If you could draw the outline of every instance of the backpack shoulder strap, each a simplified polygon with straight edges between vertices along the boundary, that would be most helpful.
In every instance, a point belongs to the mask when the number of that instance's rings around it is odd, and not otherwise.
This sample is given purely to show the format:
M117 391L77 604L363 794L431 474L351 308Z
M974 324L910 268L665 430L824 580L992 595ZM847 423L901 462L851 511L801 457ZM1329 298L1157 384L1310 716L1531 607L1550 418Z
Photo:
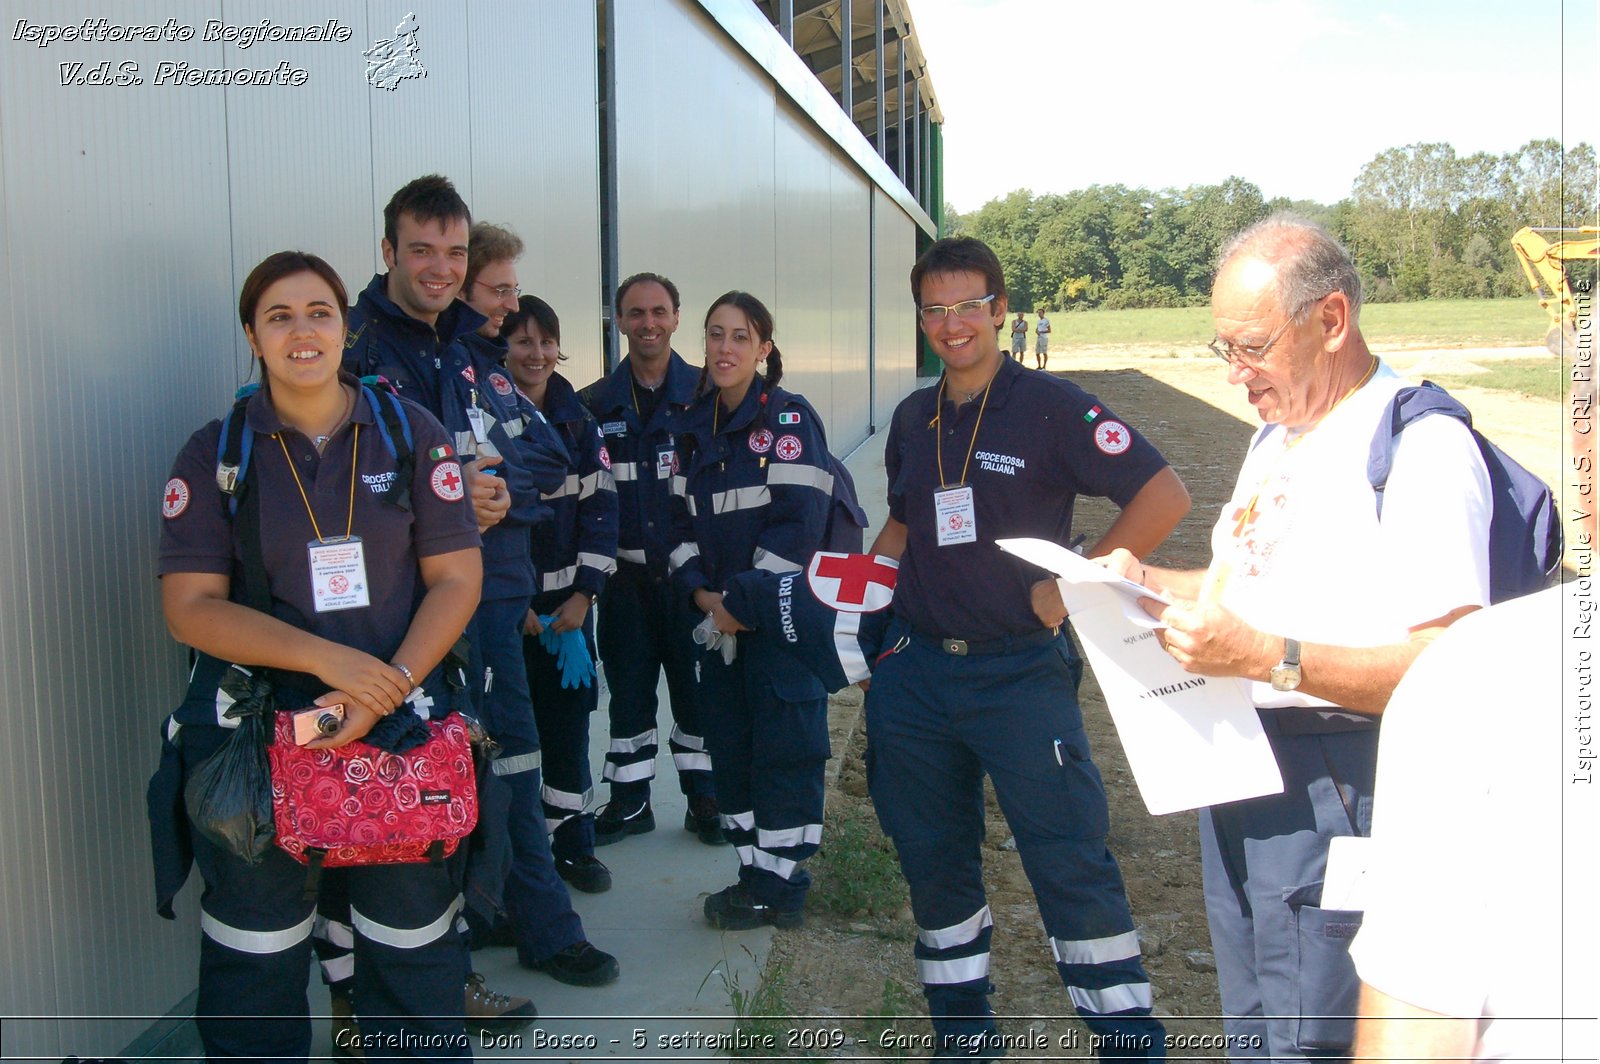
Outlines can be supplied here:
M410 489L415 467L414 442L410 423L398 396L388 381L381 377L362 377L361 390L373 413L378 431L390 455L396 462L396 479L382 492L388 501L402 510L410 510Z
M1370 445L1367 466L1367 477L1374 491L1377 513L1381 519L1385 490L1400 433L1409 425L1429 415L1442 414L1459 419L1471 432L1482 451L1482 442L1473 428L1471 412L1444 389L1429 381L1424 381L1421 385L1401 388L1391 400Z
M230 518L237 513L246 485L246 477L253 448L254 433L248 431L246 411L250 397L259 389L253 382L239 389L232 407L224 418L218 441L215 477Z

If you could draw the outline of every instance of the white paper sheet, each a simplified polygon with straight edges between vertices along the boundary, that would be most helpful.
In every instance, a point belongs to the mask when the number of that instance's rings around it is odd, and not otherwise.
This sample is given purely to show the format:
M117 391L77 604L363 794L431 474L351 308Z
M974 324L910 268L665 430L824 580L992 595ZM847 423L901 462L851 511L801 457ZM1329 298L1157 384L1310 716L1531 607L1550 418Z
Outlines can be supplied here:
M1156 639L1155 623L1137 604L1138 597L1161 597L1054 543L1037 539L1004 539L996 542L1003 549L1058 575L1064 603L1103 693L1144 802L1154 815L1282 792L1282 780L1269 743L1242 680L1190 675L1169 656Z

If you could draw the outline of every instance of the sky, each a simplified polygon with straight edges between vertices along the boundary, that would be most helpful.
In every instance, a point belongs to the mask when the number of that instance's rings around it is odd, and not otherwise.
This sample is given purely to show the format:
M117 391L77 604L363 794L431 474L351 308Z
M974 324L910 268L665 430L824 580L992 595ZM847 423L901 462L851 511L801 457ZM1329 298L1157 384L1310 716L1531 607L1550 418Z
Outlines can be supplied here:
M1267 198L1308 199L1330 204L1348 196L1361 167L1385 149L1421 142L1449 142L1459 154L1511 152L1536 137L1595 144L1600 138L1600 40L1595 0L969 0L907 0L943 116L945 200L964 212L1021 187L1040 195L1114 183L1154 189L1216 183L1236 175L1256 184Z

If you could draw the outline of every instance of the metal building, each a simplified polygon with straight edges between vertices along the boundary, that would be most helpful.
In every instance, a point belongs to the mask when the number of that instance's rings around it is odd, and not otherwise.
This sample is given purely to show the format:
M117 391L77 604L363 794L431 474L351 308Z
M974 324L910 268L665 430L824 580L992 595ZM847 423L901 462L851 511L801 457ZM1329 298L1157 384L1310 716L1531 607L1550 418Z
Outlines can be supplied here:
M903 0L273 0L119 0L118 4L13 0L0 27L0 378L0 450L8 470L0 546L0 1016L37 1018L6 1023L6 1056L117 1055L192 992L196 967L197 876L180 899L176 928L154 915L143 791L157 755L157 725L183 690L184 653L165 633L153 577L160 491L173 455L192 430L222 412L251 367L234 308L244 273L270 251L299 246L329 258L354 292L380 267L381 208L394 188L424 172L450 175L480 218L510 224L529 242L520 278L561 312L572 378L598 377L612 344L605 295L618 277L643 268L674 276L685 297L678 348L697 362L700 314L721 290L744 287L773 307L791 386L813 399L840 454L866 439L914 385L916 332L905 280L919 246L937 229L939 114Z

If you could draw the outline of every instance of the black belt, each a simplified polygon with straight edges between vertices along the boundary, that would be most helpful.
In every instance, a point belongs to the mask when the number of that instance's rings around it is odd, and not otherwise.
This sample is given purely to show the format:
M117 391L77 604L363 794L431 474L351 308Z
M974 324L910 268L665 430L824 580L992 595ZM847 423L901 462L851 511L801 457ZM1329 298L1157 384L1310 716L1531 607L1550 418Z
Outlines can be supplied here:
M1061 636L1059 627L1050 629L1041 628L1031 632L1010 635L984 640L970 640L930 635L913 629L910 634L916 640L934 647L952 656L968 656L1002 654L1052 643Z

